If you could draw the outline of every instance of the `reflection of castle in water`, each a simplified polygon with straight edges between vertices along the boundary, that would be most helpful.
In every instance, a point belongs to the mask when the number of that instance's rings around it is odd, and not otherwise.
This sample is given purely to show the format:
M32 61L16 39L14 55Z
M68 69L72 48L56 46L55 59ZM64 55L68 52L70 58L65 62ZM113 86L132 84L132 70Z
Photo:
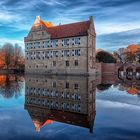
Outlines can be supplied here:
M28 112L35 126L37 131L40 131L41 127L54 121L56 121L88 128L89 128L90 132L94 131L93 130L93 126L95 117L95 92L96 88L95 84L95 80L89 77L58 77L51 77L29 76L29 74L26 78L26 87L25 104L25 108Z

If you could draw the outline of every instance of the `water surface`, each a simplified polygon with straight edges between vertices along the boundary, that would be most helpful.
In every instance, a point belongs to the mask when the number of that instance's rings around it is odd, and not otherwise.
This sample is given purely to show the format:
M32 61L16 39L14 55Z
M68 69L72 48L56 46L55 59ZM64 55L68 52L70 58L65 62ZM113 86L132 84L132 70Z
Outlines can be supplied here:
M95 78L95 77L55 76L51 76L49 77L45 76L25 75L27 76L11 75L0 75L0 140L20 140L24 139L33 140L31 139L38 140L46 139L49 140L76 140L78 139L83 140L87 139L102 140L106 140L110 139L117 140L136 140L140 139L140 99L139 95L140 91L140 86L139 81L121 80L117 79L117 77L107 76Z

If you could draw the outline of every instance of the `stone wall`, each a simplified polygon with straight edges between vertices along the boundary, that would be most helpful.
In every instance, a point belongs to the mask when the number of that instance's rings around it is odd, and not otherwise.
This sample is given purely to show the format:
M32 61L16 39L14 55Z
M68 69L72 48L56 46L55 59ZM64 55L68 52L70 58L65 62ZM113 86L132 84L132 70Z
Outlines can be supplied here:
M46 50L49 51L58 51L58 57L50 57L47 61L46 59L34 60L27 60L26 58L25 65L26 73L35 73L56 74L87 74L87 37L85 36L81 37L80 38L80 45L71 45L71 44L68 46L62 46L62 44L60 43L58 45L56 48L46 48L48 49L43 48L37 49L37 51L39 51L43 54ZM71 51L75 49L80 49L80 56L61 56L61 51L63 50L67 50ZM28 52L30 51L34 53L36 51L35 49L31 49L26 52ZM78 66L75 66L75 60L78 60ZM56 62L56 66L52 66L54 60ZM69 61L69 65L67 68L66 64L66 61ZM60 42L61 39L57 42ZM42 43L43 42L39 43L42 44Z

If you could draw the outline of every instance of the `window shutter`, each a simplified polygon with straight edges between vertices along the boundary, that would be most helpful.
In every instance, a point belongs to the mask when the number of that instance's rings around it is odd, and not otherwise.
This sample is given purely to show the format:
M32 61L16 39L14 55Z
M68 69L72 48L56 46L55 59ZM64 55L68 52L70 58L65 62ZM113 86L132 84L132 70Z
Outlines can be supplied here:
M80 38L78 38L78 43L80 46Z
M64 40L62 40L62 46L64 46Z
M80 57L81 53L80 48L78 51L78 54Z
M68 38L67 43L68 47L70 43L69 39Z
M70 52L71 51L67 50L67 56L70 56Z
M58 40L56 40L56 46L58 46Z
M74 38L72 38L72 45L74 45Z
M74 56L75 51L73 49L72 52L72 56Z
M64 54L64 51L60 52L62 53L61 55L63 58Z

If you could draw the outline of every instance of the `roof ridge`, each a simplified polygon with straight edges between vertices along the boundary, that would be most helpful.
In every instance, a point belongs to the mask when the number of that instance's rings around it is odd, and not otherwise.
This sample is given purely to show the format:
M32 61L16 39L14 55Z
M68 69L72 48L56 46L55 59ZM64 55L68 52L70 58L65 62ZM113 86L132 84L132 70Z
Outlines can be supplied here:
M47 27L50 28L57 27L70 25L77 24L81 23L90 22L88 19L87 21L83 21L70 23L58 25L55 26L55 25L51 27Z

